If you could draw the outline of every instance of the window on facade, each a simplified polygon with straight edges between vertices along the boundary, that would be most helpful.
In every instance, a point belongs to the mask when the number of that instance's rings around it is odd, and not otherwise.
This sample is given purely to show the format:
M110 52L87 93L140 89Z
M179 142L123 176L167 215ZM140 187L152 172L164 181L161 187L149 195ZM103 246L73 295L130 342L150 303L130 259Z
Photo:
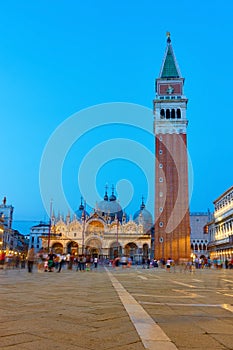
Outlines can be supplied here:
M178 108L176 112L177 114L177 118L180 119L181 117L181 110Z
M161 197L163 197L163 192L160 192L159 195Z
M160 163L159 166L159 168L163 168L163 164Z
M163 152L160 148L159 153L160 155L164 153Z
M160 184L161 183L163 182L163 178L161 176L159 179Z
M171 118L174 119L175 119L175 109L172 109L171 114Z
M170 110L168 108L166 111L166 119L170 119Z
M162 206L161 208L160 206L159 211L162 212L163 210Z
M159 222L159 226L162 227L163 227L163 222Z
M74 237L76 237L76 235L78 234L74 233Z

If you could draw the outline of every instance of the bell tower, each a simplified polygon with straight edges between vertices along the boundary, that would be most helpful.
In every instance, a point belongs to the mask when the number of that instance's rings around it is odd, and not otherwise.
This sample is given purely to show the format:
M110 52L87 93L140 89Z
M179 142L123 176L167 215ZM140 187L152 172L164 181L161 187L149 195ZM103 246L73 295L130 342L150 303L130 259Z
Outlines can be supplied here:
M154 250L156 259L164 258L165 260L171 258L176 261L182 258L190 258L190 227L189 208L188 185L188 168L187 145L187 127L188 123L186 115L187 104L188 100L184 94L184 79L181 75L175 56L171 42L170 33L167 33L167 45L159 77L156 80L155 86L156 94L153 103L156 163L155 168L155 217Z

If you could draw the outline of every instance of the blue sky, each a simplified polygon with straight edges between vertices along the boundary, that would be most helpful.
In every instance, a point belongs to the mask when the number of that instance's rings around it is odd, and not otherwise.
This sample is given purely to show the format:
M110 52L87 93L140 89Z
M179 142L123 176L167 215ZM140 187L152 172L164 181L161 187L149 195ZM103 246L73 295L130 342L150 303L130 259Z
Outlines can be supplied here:
M159 2L153 0L143 1L93 1L29 0L0 2L0 91L1 149L0 196L5 197L15 208L15 219L43 220L46 212L41 198L39 180L41 158L47 143L59 126L72 115L86 108L100 104L114 102L124 102L152 108L152 101L154 97L154 80L158 77L166 46L166 32L170 31L173 46L185 84L185 93L189 100L187 116L189 121L188 132L188 146L194 173L192 198L190 205L191 212L213 210L212 201L232 185L232 133L233 121L231 108L233 35L232 17L233 5L231 0L206 2L173 1ZM78 181L79 163L88 152L107 140L130 137L153 151L153 136L137 130L130 135L129 129L111 124L91 130L73 144L66 156L62 173L62 183L67 202L72 209L77 209L80 199ZM123 192L134 194L128 208L132 214L139 208L141 195L148 196L147 175L129 159L111 159L96 172L96 183L90 183L88 187L93 193L104 194L104 185L121 182ZM55 209L65 213L68 205L59 208L59 203L54 203ZM151 114L151 133L153 125L153 115ZM54 159L60 156L54 151Z

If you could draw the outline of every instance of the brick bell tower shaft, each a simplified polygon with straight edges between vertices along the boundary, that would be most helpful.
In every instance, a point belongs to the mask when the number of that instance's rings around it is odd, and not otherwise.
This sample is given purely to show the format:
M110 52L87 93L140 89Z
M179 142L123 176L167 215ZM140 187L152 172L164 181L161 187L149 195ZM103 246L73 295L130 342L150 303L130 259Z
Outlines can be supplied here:
M153 103L154 109L155 155L156 153L155 176L155 220L154 243L154 254L155 259L166 259L171 258L176 261L190 258L190 229L189 206L188 181L187 131L188 122L186 116L187 103L188 101L183 91L184 79L181 75L172 46L170 37L170 33L167 33L167 45L159 77L156 80L156 95Z

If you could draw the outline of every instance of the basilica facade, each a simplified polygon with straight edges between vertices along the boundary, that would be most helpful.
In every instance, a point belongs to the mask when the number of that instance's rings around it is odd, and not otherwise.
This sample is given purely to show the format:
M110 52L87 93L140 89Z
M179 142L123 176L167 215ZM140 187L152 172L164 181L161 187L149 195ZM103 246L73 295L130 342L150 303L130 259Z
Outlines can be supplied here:
M146 209L143 198L139 209L134 215L129 216L122 209L113 191L109 197L106 190L103 200L98 203L95 208L89 215L82 200L79 208L72 217L68 213L66 218L60 217L51 216L51 224L49 232L44 233L40 233L42 248L47 250L51 249L58 254L67 254L97 256L104 259L114 259L115 257L124 255L129 257L135 262L141 262L143 256L148 257L151 252L151 240L152 216Z

